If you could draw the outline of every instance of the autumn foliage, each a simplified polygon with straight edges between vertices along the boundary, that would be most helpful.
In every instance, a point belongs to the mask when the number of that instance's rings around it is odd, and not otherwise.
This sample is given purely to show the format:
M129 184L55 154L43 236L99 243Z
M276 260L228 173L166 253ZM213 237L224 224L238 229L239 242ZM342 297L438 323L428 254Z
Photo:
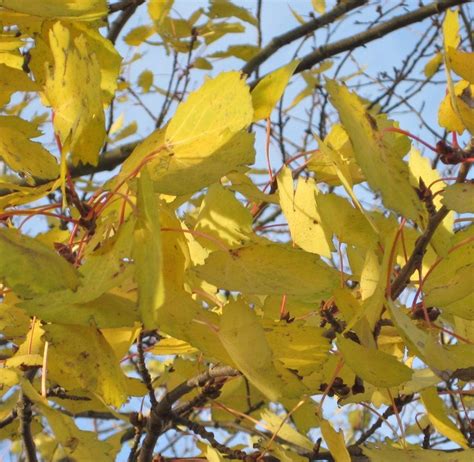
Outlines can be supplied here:
M240 44L210 56L192 53L243 27L261 27L251 10L227 1L211 1L208 10L198 9L187 20L173 15L172 1L146 1L147 23L126 30L125 41L116 39L142 1L41 1L0 0L0 158L5 172L0 178L0 424L1 452L14 460L83 461L140 460L351 461L472 461L473 429L468 410L472 402L474 309L473 284L474 248L474 186L468 172L474 160L474 56L463 37L465 10L447 7L464 2L443 2L416 20L440 13L439 50L426 60L424 78L429 80L436 74L447 81L437 88L440 103L436 130L446 135L430 143L403 128L376 103L349 88L350 79L331 74L332 56L295 58L266 74L256 74L264 46ZM133 83L125 72L148 55L122 58L123 42L131 49L153 43L187 65L167 89L159 87L149 65ZM317 130L310 123L304 150L284 136L282 114L290 114L317 91L325 103L311 106L325 115ZM156 128L143 138L142 120L125 121L113 111L126 94L150 113ZM324 1L313 1L313 20L326 26L368 2L360 1L337 2L332 11ZM212 60L234 56L246 62L243 70L212 71ZM280 102L287 86L303 76L303 87L284 108ZM147 108L141 97L153 92L165 99L161 110ZM213 74L198 86L190 85L190 71L197 69ZM173 457L166 447L170 438L175 442ZM140 140L120 144L131 135ZM271 122L278 111L280 123ZM279 144L283 157L274 154Z

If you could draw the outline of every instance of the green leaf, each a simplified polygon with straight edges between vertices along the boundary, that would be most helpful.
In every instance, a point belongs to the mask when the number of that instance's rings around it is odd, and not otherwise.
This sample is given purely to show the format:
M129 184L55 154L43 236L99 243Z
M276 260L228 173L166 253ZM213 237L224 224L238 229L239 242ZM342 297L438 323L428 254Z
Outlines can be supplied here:
M0 280L4 281L17 294L23 297L28 298L36 294L42 294L63 289L70 289L75 290L79 285L79 276L77 270L63 258L44 244L35 239L22 235L14 229L0 229Z
M161 229L159 214L159 203L153 189L153 184L150 179L146 166L141 172L138 182L137 207L138 217L134 233L134 245L133 254L136 270L136 278L138 286L138 304L141 317L145 327L150 329L158 327L158 317L157 313L165 298L165 291L162 264Z
M457 183L446 187L442 195L442 202L448 209L453 210L459 213L474 213L474 183L469 183L457 184Z
M377 387L386 388L398 386L410 380L412 376L412 370L400 362L393 356L376 349L367 348L355 342L338 335L337 343L338 349L342 353L345 363L349 365L353 372L364 380Z
M49 324L44 326L44 340L49 341L48 358L48 377L66 389L80 388L98 394L107 404L117 407L121 406L127 398L125 375L121 370L117 359L112 349L103 336L97 328L69 325Z
M223 289L238 291L249 294L283 294L294 295L306 300L318 301L328 295L339 283L339 275L337 271L331 268L321 261L319 257L291 247L287 245L263 242L235 249L230 252L220 251L213 252L207 259L204 265L196 267L195 270L198 276Z

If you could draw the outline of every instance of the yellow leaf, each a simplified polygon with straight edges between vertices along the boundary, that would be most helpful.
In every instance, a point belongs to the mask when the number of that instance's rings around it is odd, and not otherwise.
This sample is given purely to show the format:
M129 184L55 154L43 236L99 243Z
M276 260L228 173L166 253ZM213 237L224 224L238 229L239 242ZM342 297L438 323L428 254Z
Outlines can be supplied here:
M225 349L238 369L245 375L250 382L272 401L276 401L285 391L285 383L274 368L272 352L266 340L263 328L254 312L240 300L225 306L217 335Z
M124 38L124 40L128 45L133 46L138 46L156 32L152 26L141 25L129 31Z
M377 387L383 388L394 387L410 380L412 376L412 370L400 362L393 356L376 349L367 348L355 342L338 335L337 343L339 351L342 353L345 362L354 372L358 376Z
M215 238L217 242L211 239L204 237L196 236L196 238L203 247L213 250L222 249L222 242L228 248L239 247L246 243L253 233L252 228L252 216L249 210L242 205L231 192L225 189L219 184L209 186L208 191L203 200L196 220L195 230Z
M351 189L353 185L366 180L355 160L354 153L348 134L340 124L334 124L323 142L318 138L315 138L319 146L319 150L312 155L308 164L308 168L316 173L316 180L319 182L324 182L334 186L347 183Z
M456 426L448 417L446 408L442 400L438 395L436 388L431 387L420 392L421 399L427 411L429 420L436 430L449 439L466 449L469 447L463 435Z
M443 258L427 277L424 284L425 300L428 306L435 306L442 307L465 297L473 292L472 273L474 266L474 242L468 232L460 232L455 235L453 244L460 243L467 240L466 244L460 246Z
M29 79L27 74L21 70L8 66L3 63L0 63L0 106L6 105L10 100L12 94L18 91L24 92L33 91L38 91L40 88L38 84Z
M453 210L459 213L474 213L474 183L465 183L463 184L454 184L446 187L442 195L442 202L448 209Z
M278 183L278 191L281 207L289 226L291 235L293 242L304 250L330 258L331 253L334 249L326 228L321 225L322 221L316 205L317 188L314 180L310 178L305 180L301 178L298 181L296 191L293 190L293 178L291 170L284 165L277 179Z
M152 185L146 166L141 172L138 182L137 208L138 217L134 235L134 245L133 256L135 263L135 273L138 286L138 304L141 318L146 328L157 328L159 323L157 313L165 298L165 291L162 264L162 250L160 237L161 229L159 215L159 204Z
M140 87L144 93L149 93L150 89L153 84L154 77L153 73L149 70L144 70L139 76L137 82L137 83Z
M30 297L35 294L40 294L68 288L74 290L79 286L79 278L76 269L63 258L45 245L34 239L20 234L17 230L9 229L0 229L0 278L19 295L26 297Z
M297 59L267 75L261 80L258 83L251 93L252 97L252 102L254 110L253 122L270 117L271 112L284 93L284 91L299 62Z
M317 13L322 14L326 11L326 1L324 0L312 0L312 4L314 9Z
M305 376L310 374L326 360L330 347L330 343L324 336L324 329L307 324L302 321L296 320L289 324L271 321L263 322L266 338L272 350L274 358L281 362L286 368L294 371L298 371L298 376ZM292 311L292 304L287 301L286 307L289 311L291 316L295 316L296 313Z
M344 434L342 430L336 432L330 423L326 420L322 419L320 425L323 438L331 454L334 458L335 462L350 462L351 458L347 449L345 445Z
M35 403L39 408L43 416L46 417L56 440L65 450L66 454L76 460L93 460L99 462L107 462L114 458L115 454L112 446L105 441L99 441L96 432L80 430L75 424L74 419L48 406L47 403L37 400Z
M409 159L410 180L413 187L418 188L420 184L420 178L422 179L426 187L430 187L431 192L435 195L433 202L436 208L440 208L442 204L441 198L438 193L446 187L446 183L441 181L441 176L437 170L432 168L429 159L421 156L420 152L412 147ZM431 243L437 254L441 256L445 256L451 246L451 240L453 236L454 214L450 213L443 221L434 234ZM422 225L426 226L430 216L426 210L423 217L424 221Z
M347 200L332 193L330 194L319 194L316 199L318 208L322 221L328 229L338 237L339 241L366 248L374 247L378 239L378 237L373 230L364 215L357 209L351 206Z
M277 433L278 436L295 445L311 451L314 445L308 438L297 431L288 422L287 416L280 416L275 414L268 409L264 409L260 414L260 418L264 421L264 427L273 433Z
M400 142L405 138L379 130L379 122L383 131L384 122L380 119L375 119L365 108L361 100L344 86L338 84L334 81L327 81L327 87L331 101L338 111L342 122L349 135L354 149L355 157L369 184L375 191L379 191L386 206L400 213L406 217L417 221L423 210L422 205L409 182L408 166L401 160L406 153L405 145Z
M441 450L426 450L418 446L410 445L407 447L395 447L388 444L387 443L367 443L362 449L364 455L368 457L371 462L456 462L471 462L474 455L474 449L454 453Z
M319 257L291 247L287 245L273 243L253 244L233 250L229 253L224 251L213 252L208 258L203 266L194 268L198 276L223 289L239 291L249 294L283 294L294 295L306 300L312 300L317 301L329 295L334 288L339 284L339 275L337 271L331 268L321 261Z
M210 58L220 58L235 57L247 61L249 60L259 52L259 47L255 45L231 45L224 51L219 51L207 56Z
M101 82L100 67L96 57L89 52L86 38L83 34L73 39L68 28L57 21L49 32L49 40L54 63L49 63L51 67L48 72L45 90L45 94L55 113L54 123L55 131L59 135L65 151L71 152L73 164L80 162L93 164L97 164L99 151L106 136L101 90Z
M450 47L455 49L459 44L460 40L459 33L459 18L458 20L459 13L457 9L453 11L448 9L444 20L443 25L444 46L446 53Z
M69 325L49 324L44 326L44 339L49 342L48 359L48 376L66 389L80 388L96 394L108 404L117 407L121 406L127 398L125 376L120 368L119 363L114 352L101 333L97 328Z
M150 0L148 3L148 12L151 18L157 26L161 25L164 19L169 13L173 5L174 0Z
M106 0L70 0L66 1L60 0L46 0L39 2L32 2L29 0L1 0L0 5L8 10L11 10L28 15L43 17L48 19L55 18L69 19L77 21L94 21L103 18L107 15L107 5Z
M458 347L464 347L464 345L456 345L458 351L443 346L436 342L436 340L424 331L416 327L414 323L402 310L402 308L396 306L391 300L387 300L387 304L391 318L400 335L411 351L430 367L436 374L444 380L448 380L456 370L468 368L472 362L472 350L469 354Z
M140 319L137 312L136 302L124 297L110 293L104 294L93 300L73 303L69 292L61 293L54 293L54 300L48 303L46 297L40 297L39 301L33 300L24 302L18 305L29 314L47 322L64 323L87 326L93 325L102 328L115 328L128 326L132 325ZM52 299L49 293L47 298Z
M175 114L165 131L164 145L155 147L156 158L150 162L150 175L155 182L155 191L173 195L181 195L197 191L218 180L223 176L239 167L252 163L254 159L253 135L244 130L252 121L253 111L248 87L239 72L227 72L206 81L200 89L190 94L187 100L179 105Z
M109 104L117 88L122 58L110 40L104 37L95 27L91 27L88 23L74 22L75 36L84 34L87 41L87 48L89 52L95 54L100 67L100 84L102 91L102 100L105 104Z
M211 0L211 6L209 12L209 18L220 18L235 17L251 24L257 26L258 23L256 18L245 8L234 4L228 0Z
M186 342L173 338L163 338L152 348L151 352L156 355L180 355L193 354L199 351Z
M443 61L443 57L442 54L438 52L427 62L424 68L424 73L425 77L429 79L430 78L437 72L440 66Z
M453 48L448 49L448 57L450 64L452 70L462 78L468 81L472 84L474 84L474 53L469 53L460 51Z
M31 141L30 138L34 138L41 135L34 125L16 116L0 116L0 157L11 169L28 176L44 179L51 179L56 178L59 174L59 167L56 160L40 143Z

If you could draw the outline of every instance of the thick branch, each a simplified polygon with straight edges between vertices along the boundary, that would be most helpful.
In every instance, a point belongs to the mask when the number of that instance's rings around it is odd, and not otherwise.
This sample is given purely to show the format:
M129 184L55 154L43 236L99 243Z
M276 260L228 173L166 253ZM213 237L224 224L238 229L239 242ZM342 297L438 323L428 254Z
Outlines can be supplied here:
M174 425L173 418L171 411L173 404L195 388L203 386L212 379L222 377L231 377L240 375L240 372L229 366L217 366L182 383L165 395L156 406L152 407L146 426L146 436L139 453L139 462L150 462L153 457L153 452L159 437L162 433Z
M250 76L259 66L282 47L291 43L320 28L333 22L347 12L352 10L366 3L369 0L349 0L344 2L340 2L337 6L327 13L287 32L279 36L274 37L267 46L264 47L258 54L248 61L242 69L242 72Z
M37 462L36 448L33 437L31 429L32 413L31 406L31 402L27 396L21 391L17 406L17 411L20 422L20 433L23 443L27 462Z
M450 211L443 205L435 214L431 216L424 232L417 241L414 250L405 266L401 270L391 287L391 298L394 300L401 294L406 287L412 275L420 265L427 248L436 230L439 225ZM457 182L460 183L466 179L469 169L469 164L462 164L457 178Z
M440 0L419 8L415 10L382 23L368 30L352 36L327 45L321 46L311 53L307 54L296 68L295 73L301 72L310 68L321 61L345 51L353 50L372 41L382 38L392 32L421 21L433 15L441 13L450 7L468 2L470 0Z
M6 417L1 420L0 421L0 429L4 428L5 427L11 423L16 419L18 414L16 409L13 409Z

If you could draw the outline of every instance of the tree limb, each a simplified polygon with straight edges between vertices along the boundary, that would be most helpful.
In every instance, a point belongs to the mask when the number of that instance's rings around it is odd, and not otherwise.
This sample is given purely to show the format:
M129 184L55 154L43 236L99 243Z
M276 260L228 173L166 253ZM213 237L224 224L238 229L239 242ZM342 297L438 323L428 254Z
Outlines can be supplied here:
M31 429L32 414L31 405L32 404L28 397L21 391L17 406L17 411L20 422L20 433L23 443L27 462L37 462L36 448L33 437Z
M342 52L351 50L383 37L394 31L423 20L433 15L441 13L450 7L466 3L470 0L439 0L410 12L396 17L373 27L366 31L360 33L321 47L303 57L296 69L295 73L301 72L328 58L336 55Z
M255 56L246 63L241 71L249 76L265 61L282 47L291 43L320 28L333 22L346 13L368 2L368 0L349 0L341 2L330 11L325 14L287 32L279 36L274 37L267 46L266 46Z

